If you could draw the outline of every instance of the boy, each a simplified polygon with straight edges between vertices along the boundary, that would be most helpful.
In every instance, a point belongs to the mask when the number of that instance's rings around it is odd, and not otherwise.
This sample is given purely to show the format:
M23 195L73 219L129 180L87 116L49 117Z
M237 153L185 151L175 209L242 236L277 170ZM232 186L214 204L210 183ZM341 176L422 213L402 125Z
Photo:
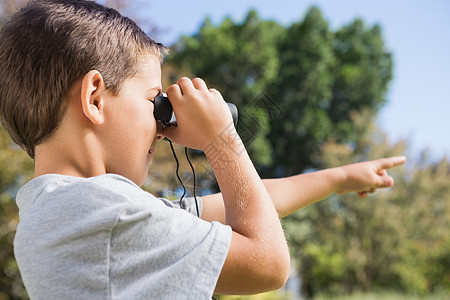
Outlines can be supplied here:
M406 161L401 157L377 160L283 179L260 180L232 123L231 115L219 92L208 88L202 80L183 78L166 90L177 117L178 127L163 129L153 118L153 99L161 93L160 64L165 48L148 37L130 20L117 12L90 1L77 0L42 0L31 2L11 18L0 32L0 115L3 124L13 139L35 160L35 177L20 190L17 196L20 220L14 244L16 257L27 291L32 299L209 299L213 293L240 294L256 293L279 288L288 280L289 254L279 218L334 193L358 192L363 196L380 188L393 186L393 180L385 170ZM222 193L203 197L200 203L201 218L194 216L192 199L187 199L182 209L178 203L156 198L140 189L147 175L157 144L165 136L179 144L204 151L215 173Z

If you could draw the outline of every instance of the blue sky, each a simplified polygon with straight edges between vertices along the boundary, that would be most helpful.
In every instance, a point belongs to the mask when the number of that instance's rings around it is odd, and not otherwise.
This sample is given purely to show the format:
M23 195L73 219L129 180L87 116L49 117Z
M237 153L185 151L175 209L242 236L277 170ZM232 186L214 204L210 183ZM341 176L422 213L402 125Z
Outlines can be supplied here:
M387 48L394 56L394 78L387 96L388 102L380 113L378 123L382 130L386 132L393 142L403 138L410 142L409 155L415 156L424 149L428 149L433 158L439 158L445 155L450 156L450 74L450 1L442 0L419 1L415 0L408 1L404 0L391 1L383 0L343 0L337 1L331 0L301 1L295 0L259 1L255 0L199 1L146 1L146 5L139 8L142 15L146 16L163 31L157 39L167 45L172 44L182 34L189 35L195 33L206 17L210 17L214 24L219 24L227 15L237 22L242 20L251 8L256 9L261 18L275 20L285 26L302 19L306 10L313 5L318 5L333 31L360 16L369 27L375 24L381 25Z

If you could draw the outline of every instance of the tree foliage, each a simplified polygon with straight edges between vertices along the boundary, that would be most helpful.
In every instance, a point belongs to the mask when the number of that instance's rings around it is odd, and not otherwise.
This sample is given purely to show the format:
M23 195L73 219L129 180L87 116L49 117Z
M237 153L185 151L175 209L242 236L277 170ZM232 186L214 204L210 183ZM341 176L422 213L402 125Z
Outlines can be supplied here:
M239 124L240 134L246 144L253 159L261 164L269 163L270 157L270 145L265 137L270 129L269 117L265 112L266 103L271 101L264 92L265 87L276 78L279 68L277 45L284 34L284 29L274 21L265 21L260 19L256 12L252 10L241 24L236 24L228 17L217 27L212 24L209 19L205 20L198 33L191 37L187 36L181 38L179 43L174 46L172 51L173 55L168 57L167 62L188 73L205 79L208 85L219 90L227 101L235 103L239 108Z
M18 211L14 197L19 187L32 177L33 171L33 164L30 158L14 144L4 129L0 125L0 299L26 299L27 295L23 285L17 265L14 258L13 247L13 241L18 221Z
M240 111L240 122L238 129L257 167L264 175L283 176L298 173L308 168L320 166L318 162L312 160L312 156L331 135L339 142L354 142L359 136L354 130L353 119L358 112L369 109L374 116L385 101L384 96L391 78L392 61L390 53L386 51L379 26L368 28L358 19L335 32L330 31L328 24L317 7L311 7L304 19L287 27L283 27L275 22L261 20L255 11L250 11L242 23L235 23L229 17L219 25L214 27L207 18L197 34L182 38L173 48L172 55L167 61L191 74L204 78L208 84L220 90L226 99L236 103Z
M380 191L365 200L360 199L355 195L335 196L298 212L290 217L285 224L292 246L294 256L297 260L299 269L302 275L304 294L311 296L319 293L346 294L358 291L396 290L402 292L422 295L443 290L450 292L450 164L445 158L436 163L420 162L413 168L398 168L391 171L396 181L395 187L388 191ZM324 148L322 157L325 164L331 167L365 159L371 159L405 153L405 142L389 144L384 133L372 133L369 139L362 139L358 148L353 148L330 141Z

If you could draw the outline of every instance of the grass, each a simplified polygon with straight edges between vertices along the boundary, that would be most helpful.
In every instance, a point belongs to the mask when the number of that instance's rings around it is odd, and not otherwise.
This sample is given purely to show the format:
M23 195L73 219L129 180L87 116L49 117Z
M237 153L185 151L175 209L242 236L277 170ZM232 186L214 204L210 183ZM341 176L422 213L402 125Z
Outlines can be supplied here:
M350 295L342 296L319 296L314 298L314 300L446 300L450 299L450 292L438 292L430 294L424 295L418 295L404 294L396 292L383 292L375 293L377 292L367 293L358 292Z

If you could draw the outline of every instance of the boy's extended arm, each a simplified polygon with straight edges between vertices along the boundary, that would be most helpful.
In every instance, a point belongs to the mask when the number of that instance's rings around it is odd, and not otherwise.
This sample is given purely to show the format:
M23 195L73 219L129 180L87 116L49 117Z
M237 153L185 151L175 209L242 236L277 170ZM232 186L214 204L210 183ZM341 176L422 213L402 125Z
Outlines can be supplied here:
M264 185L271 197L275 207L280 217L284 217L302 208L325 198L334 193L342 194L350 192L356 192L363 198L377 189L391 187L394 183L393 178L387 174L387 169L403 164L407 159L404 157L391 157L334 168L283 178L263 180ZM215 221L225 222L225 217L222 197L221 193L211 195L203 196L203 207L202 218L209 221L217 220Z

